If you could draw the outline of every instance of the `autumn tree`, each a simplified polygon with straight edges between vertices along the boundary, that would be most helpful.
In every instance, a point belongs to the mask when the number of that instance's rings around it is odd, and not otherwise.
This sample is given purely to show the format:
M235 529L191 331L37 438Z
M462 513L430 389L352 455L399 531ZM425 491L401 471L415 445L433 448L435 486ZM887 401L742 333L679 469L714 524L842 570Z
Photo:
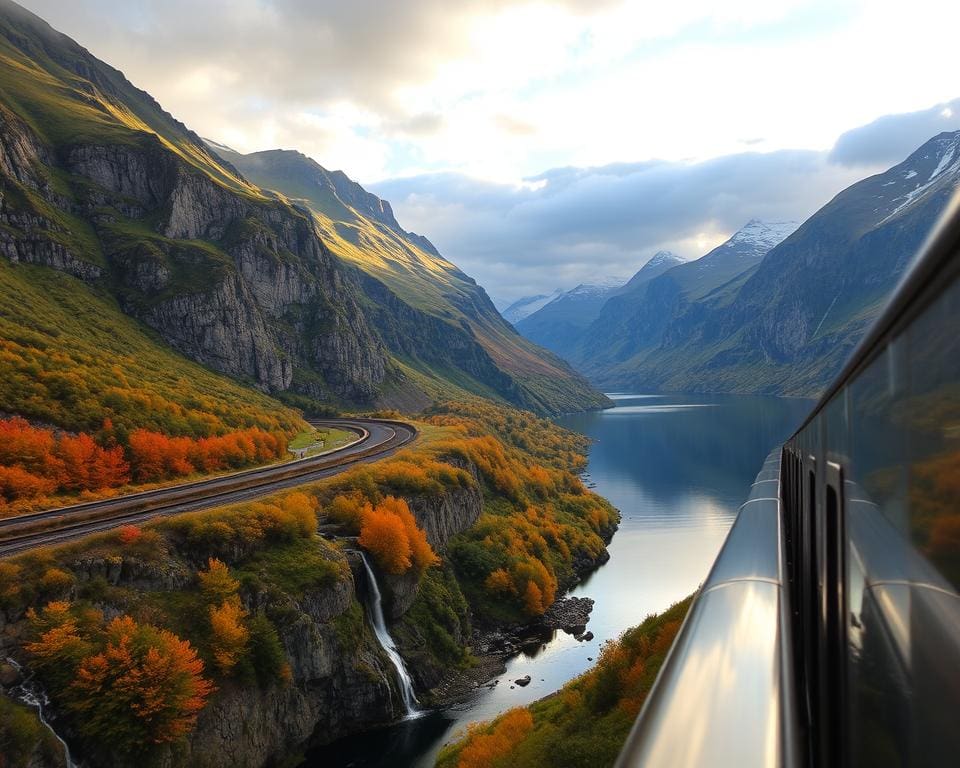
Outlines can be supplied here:
M527 613L532 616L537 616L543 614L545 610L544 601L542 592L536 583L532 580L527 582L524 594L524 607Z
M412 565L420 571L432 566L439 564L439 560L429 543L423 530L419 528L413 515L410 511L406 501L392 496L388 496L378 505L379 509L390 512L395 515L402 521L410 548Z
M145 751L148 746L176 741L192 730L199 712L214 689L211 683L203 677L204 665L188 641L182 640L172 633L149 625L140 625L127 615L112 620L106 629L104 649L80 661L69 695L68 708L77 715L77 728L87 738L103 743L116 744L122 751L133 752Z
M487 734L476 731L472 733L467 744L460 754L458 768L490 768L499 760L507 756L524 738L533 728L533 717L528 709L518 708L509 711L499 718Z
M23 646L56 699L74 716L77 731L92 742L115 745L120 752L134 753L146 751L150 746L177 740L191 730L213 687L203 676L203 664L190 644L168 631L146 624L139 624L129 616L116 617L104 627L102 614L60 601L50 603L39 612L28 611L29 628L34 639Z
M216 558L208 558L208 569L197 574L201 592L208 604L218 605L236 596L240 586L238 581L230 575L229 569L226 564Z
M222 674L228 674L235 666L247 649L250 633L245 624L247 613L242 606L238 597L227 598L220 606L209 606L209 618L212 636L211 647L215 663Z
M358 541L361 547L371 552L379 566L388 573L398 575L407 571L411 566L411 547L403 521L391 511L375 507L365 513L362 520Z
M399 575L413 567L420 571L437 564L439 560L426 538L425 532L418 526L405 500L388 496L374 507L365 507L362 512L359 542L361 546L371 552L380 566L389 573Z

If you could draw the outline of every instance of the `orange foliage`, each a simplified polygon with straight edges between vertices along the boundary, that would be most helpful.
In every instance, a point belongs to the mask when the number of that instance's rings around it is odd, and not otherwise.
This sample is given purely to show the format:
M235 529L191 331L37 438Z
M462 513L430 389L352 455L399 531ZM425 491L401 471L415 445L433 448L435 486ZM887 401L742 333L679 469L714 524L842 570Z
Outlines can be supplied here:
M56 489L57 484L54 479L37 476L18 466L7 467L0 465L0 499L13 500L24 498L31 498L48 495Z
M39 498L56 493L76 493L120 487L130 482L150 483L200 472L210 472L262 463L281 457L285 451L286 441L283 434L252 428L223 435L202 438L172 437L143 429L134 430L127 438L127 449L114 443L114 427L108 418L96 438L86 433L71 435L33 426L19 416L0 421L0 503Z
M372 508L363 515L358 543L371 553L379 566L388 573L398 575L406 572L412 564L410 543L402 520L390 511L377 508Z
M50 602L39 615L31 608L28 612L28 617L38 637L36 641L25 644L24 649L36 658L38 666L58 665L67 660L76 659L82 655L88 646L80 637L77 619L70 613L70 604L65 601Z
M77 692L70 708L81 715L80 727L90 735L107 736L113 734L122 740L129 734L137 734L130 742L133 750L145 744L160 744L175 741L191 731L214 686L202 676L204 666L191 645L168 631L139 625L129 616L112 619L106 630L106 647L99 653L84 659L78 667L72 688Z
M214 686L203 677L203 664L190 644L168 631L137 622L129 616L116 617L104 628L100 613L77 611L65 602L52 602L38 614L31 609L28 616L35 639L24 646L58 699L74 715L77 732L92 741L111 744L121 752L143 752L151 745L176 741L191 730Z
M142 429L135 430L129 437L130 461L134 478L139 482L153 482L197 472L211 472L226 469L235 469L268 461L282 456L285 450L286 441L281 433L269 433L257 428L252 428L219 436L201 438L196 440L184 437L172 437Z
M524 604L526 612L532 616L542 615L551 603L544 604L544 597L542 592L535 582L531 580L528 581L524 595Z
M90 491L120 486L129 481L129 469L122 448L115 446L104 447L99 445L88 434L70 435L55 435L53 430L34 427L21 417L0 421L0 497L8 501L47 495L54 492L69 492Z
M362 493L358 491L348 493L339 494L330 501L326 511L329 516L335 521L346 525L355 530L359 529L363 515L371 506Z
M514 594L516 589L508 572L502 568L491 572L485 581L484 586L489 592Z
M379 566L389 573L397 575L406 572L412 565L420 572L431 566L438 564L439 560L433 551L424 532L418 526L405 501L389 495L375 507L368 505L361 510L360 545L372 553Z
M533 718L528 709L519 708L508 711L500 718L489 733L474 733L460 755L458 768L491 768L497 760L506 756L533 728Z
M74 578L72 574L59 568L49 568L43 574L40 581L41 585L45 592L49 593L56 592L61 592L69 588L74 583Z

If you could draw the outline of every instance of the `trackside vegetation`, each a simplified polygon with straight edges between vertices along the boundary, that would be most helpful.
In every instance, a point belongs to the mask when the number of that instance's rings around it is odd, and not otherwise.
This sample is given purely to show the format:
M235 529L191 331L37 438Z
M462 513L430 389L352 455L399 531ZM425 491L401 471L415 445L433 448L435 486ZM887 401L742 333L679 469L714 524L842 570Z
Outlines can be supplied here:
M595 667L566 685L559 691L527 707L512 710L491 722L474 727L462 740L445 748L438 760L438 768L536 768L547 765L559 768L602 768L613 765L640 710L688 610L692 598L687 598L659 615L650 616L640 625L626 631L618 640L606 644Z
M55 548L41 549L0 561L0 607L7 627L15 627L13 654L37 673L76 738L78 750L115 765L152 759L188 739L202 710L237 688L255 691L296 684L281 638L300 619L296 604L343 592L352 577L347 550L364 546L382 575L413 581L418 593L397 628L400 639L417 644L416 658L438 670L468 665L471 617L522 619L540 614L582 564L600 556L618 518L615 510L584 487L575 473L582 463L583 440L535 416L478 400L434 405L418 422L421 439L388 459L353 468L330 479L257 501L165 518L139 526L130 525ZM429 499L454 499L468 494L482 507L479 520L437 551L412 510ZM347 609L331 620L344 659L374 642L355 596ZM93 717L87 709L94 689L107 717ZM331 540L318 535L318 524L335 525L342 536ZM156 682L132 694L129 681L142 678Z

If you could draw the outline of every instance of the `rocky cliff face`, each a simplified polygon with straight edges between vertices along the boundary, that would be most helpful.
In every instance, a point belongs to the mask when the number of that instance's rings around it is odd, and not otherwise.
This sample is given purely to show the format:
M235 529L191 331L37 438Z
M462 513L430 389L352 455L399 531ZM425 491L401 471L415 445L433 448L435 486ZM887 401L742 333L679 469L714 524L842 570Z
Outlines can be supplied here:
M324 548L325 557L333 557L341 576L331 584L308 588L301 595L273 588L241 591L244 606L251 615L264 614L275 624L291 674L289 681L263 686L230 678L218 682L219 689L202 712L190 739L166 752L159 764L170 767L186 765L214 768L255 767L276 763L310 743L323 744L399 717L402 707L394 670L370 628L364 610L370 594L362 566L347 545L343 553L332 547ZM132 595L173 594L195 589L197 567L211 554L180 543L159 561L101 548L78 552L65 566L77 581L74 590L85 590L87 585L102 584L102 602L97 604L108 616L126 612L123 601ZM483 501L479 487L453 487L438 495L407 497L408 505L434 548L442 552L450 538L470 527L481 514ZM416 576L388 577L378 575L388 622L401 621L417 598L420 581ZM26 614L0 611L0 659L21 641ZM420 686L437 680L443 671L432 658L422 657L411 647L410 662ZM227 562L243 564L254 554L254 549L242 542L219 548L217 554ZM102 755L85 755L93 766L113 764L109 746ZM476 476L474 467L458 460L454 463ZM127 595L118 604L111 603L111 595ZM462 644L467 638L457 633L455 641ZM418 632L416 620L406 624ZM415 669L422 660L424 670Z
M221 372L248 380L270 393L293 389L321 400L373 401L387 373L387 358L379 338L368 326L356 300L357 287L319 240L307 216L278 202L242 197L188 166L150 133L127 145L79 145L57 153L44 145L26 124L6 109L0 109L0 171L3 175L0 221L7 226L0 237L0 249L9 260L44 265L111 288L124 310L147 323L180 352ZM70 178L68 194L59 194L49 180L55 172ZM88 229L89 236L81 239L70 226Z
M442 553L453 536L467 529L477 521L483 510L483 497L477 476L476 468L466 462L450 459L450 463L471 473L477 482L474 487L450 489L438 496L412 496L405 499L420 528L425 531L428 541L435 552ZM380 578L385 588L385 601L384 611L388 621L397 621L405 615L418 595L419 579L411 572L400 576L381 574Z
M190 764L215 768L231 766L259 766L293 752L307 742L325 743L397 717L402 712L394 672L364 619L359 623L363 631L359 637L351 636L368 596L358 559L350 559L352 574L329 589L305 594L301 599L288 599L283 606L272 605L290 617L280 635L292 673L292 684L261 691L244 688L226 688L202 714L189 745ZM482 495L477 488L450 490L438 496L415 496L406 498L411 510L434 548L441 552L450 538L475 523L482 509ZM402 619L417 596L419 580L413 575L390 577L379 574L378 579L385 590L387 621ZM251 611L268 605L250 605Z
M329 741L396 717L398 697L392 668L364 623L352 621L350 630L362 629L360 636L350 636L340 624L347 617L360 615L356 586L352 577L340 581L330 589L309 592L299 599L287 599L284 606L271 605L271 610L283 609L288 616L281 636L292 677L289 685L278 684L266 690L236 685L225 686L200 717L184 753L171 754L168 765L192 765L209 767L262 766L292 753L308 741Z

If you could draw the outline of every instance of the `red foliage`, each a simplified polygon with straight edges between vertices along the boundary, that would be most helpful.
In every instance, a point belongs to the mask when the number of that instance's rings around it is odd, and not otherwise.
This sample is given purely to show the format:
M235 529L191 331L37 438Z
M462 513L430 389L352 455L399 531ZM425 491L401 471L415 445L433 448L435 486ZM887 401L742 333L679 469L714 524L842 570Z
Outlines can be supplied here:
M114 443L113 425L107 419L95 437L86 433L74 435L58 433L51 429L32 426L23 418L0 420L0 502L41 497L56 493L75 493L119 487L133 481L141 483L155 482L199 472L209 472L242 467L275 459L283 455L286 444L284 435L253 428L218 436L202 438L172 437L143 429L136 430L129 435L127 449Z
M284 452L286 442L283 435L270 433L255 428L238 432L195 440L182 437L172 437L142 429L135 430L129 437L129 453L134 479L140 482L153 482L199 472L211 472L248 466L280 457Z
M142 537L142 531L138 526L132 525L124 525L118 529L118 538L121 544L128 545L135 543Z
M97 444L91 436L83 433L76 435L55 435L54 430L35 427L22 418L0 421L0 496L9 501L46 495L56 492L72 492L89 491L120 486L129 481L129 469L122 448L115 446L104 447Z
M84 613L64 602L51 602L39 614L31 609L28 615L31 631L36 639L24 645L56 696L76 719L76 726L81 735L93 742L110 743L120 752L143 753L152 745L175 741L191 731L199 712L215 688L203 675L204 666L190 643L163 629L137 622L129 616L116 617L104 627L100 613Z

